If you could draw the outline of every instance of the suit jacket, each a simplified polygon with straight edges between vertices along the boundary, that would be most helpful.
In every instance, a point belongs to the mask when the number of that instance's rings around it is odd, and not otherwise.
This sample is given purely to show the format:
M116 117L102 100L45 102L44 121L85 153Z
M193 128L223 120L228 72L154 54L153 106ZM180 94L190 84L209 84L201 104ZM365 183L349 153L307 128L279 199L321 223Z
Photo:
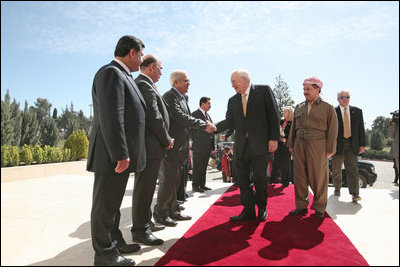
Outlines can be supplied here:
M165 149L170 143L172 139L168 133L170 122L167 105L155 87L153 82L147 77L145 75L139 74L135 81L145 100L147 106L146 113L146 151L148 159L161 159L165 154L167 150Z
M255 85L251 84L250 92L248 96L246 117L244 117L242 106L241 94L237 94L230 98L228 102L228 109L226 115L226 119L216 124L218 132L221 132L228 129L235 129L235 138L234 142L235 156L240 158L243 152L246 138L246 133L248 133L248 140L251 150L254 155L264 155L268 154L268 142L271 140L280 140L279 115L276 100L271 89L268 85Z
M146 104L132 77L115 61L113 61L99 69L95 76L92 89L92 94L94 113L94 125L91 134L89 145L89 150L87 164L87 170L100 173L113 173L118 161L130 157L130 164L126 172L136 172L141 171L145 168L146 162L145 131L145 116Z
M362 110L356 107L349 105L351 129L351 138L352 150L355 155L358 155L359 147L361 146L365 147L366 145L365 136L365 132L363 118ZM335 108L338 120L338 129L337 144L337 148L336 153L341 154L343 150L343 135L344 131L343 124L343 118L341 113L340 106L338 106Z
M189 148L189 127L201 129L205 129L207 125L204 121L195 118L190 115L190 111L189 107L185 98L182 98L180 94L172 87L171 90L167 91L163 96L168 106L170 114L170 125L169 134L175 139L173 148L167 151L167 158L173 160L178 160L183 162L188 156Z
M194 152L206 153L210 153L211 151L215 149L214 140L214 134L211 134L203 130L193 129L190 132L190 136L193 142L192 144L192 148ZM200 119L204 121L208 120L201 110L199 109L198 109L191 114L194 118ZM211 118L210 116L210 121L212 122Z

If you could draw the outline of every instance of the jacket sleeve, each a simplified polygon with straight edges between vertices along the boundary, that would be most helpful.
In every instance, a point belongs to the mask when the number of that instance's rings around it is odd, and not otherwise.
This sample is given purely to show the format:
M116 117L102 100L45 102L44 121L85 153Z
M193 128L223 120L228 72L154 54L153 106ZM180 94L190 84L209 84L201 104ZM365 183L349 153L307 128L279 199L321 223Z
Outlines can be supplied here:
M120 160L129 158L129 154L125 132L125 123L124 119L125 107L125 89L124 78L120 72L115 68L111 67L109 68L105 68L102 73L98 74L95 81L96 94L98 105L99 126L108 152L111 159L115 162Z
M205 129L207 127L207 123L199 119L197 119L193 117L189 114L184 113L181 108L179 99L177 98L173 92L169 93L168 91L163 97L164 99L167 103L169 107L170 115L171 119L175 121L175 122L183 127L183 128L190 127L201 129Z
M142 81L137 84L145 100L147 106L146 113L146 126L157 138L164 147L167 147L170 143L172 139L168 134L168 130L160 111L159 111L157 99L157 94L152 86L144 81Z

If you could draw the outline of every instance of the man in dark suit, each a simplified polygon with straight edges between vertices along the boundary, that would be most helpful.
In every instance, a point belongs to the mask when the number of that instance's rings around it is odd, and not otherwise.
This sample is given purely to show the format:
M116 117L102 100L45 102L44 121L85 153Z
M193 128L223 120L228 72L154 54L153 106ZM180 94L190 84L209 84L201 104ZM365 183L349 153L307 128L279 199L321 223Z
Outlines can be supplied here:
M267 203L267 162L269 154L273 152L277 149L278 141L280 136L279 127L279 115L276 100L271 89L268 85L255 85L250 83L250 76L246 70L235 70L231 77L232 86L238 93L229 99L226 119L220 122L216 125L219 133L230 128L235 130L234 146L236 166L239 182L239 186L241 194L241 201L244 208L242 212L237 216L231 216L230 221L240 221L254 219L256 218L255 209L255 203L258 207L258 219L265 222L267 215L267 211L266 207ZM255 189L255 195L251 185L254 181ZM249 177L252 170L253 181Z
M186 95L190 83L186 71L176 70L171 73L170 82L173 88L165 93L163 97L169 107L170 123L169 133L175 140L173 148L167 151L167 158L162 160L159 181L159 186L157 198L157 202L154 208L154 217L155 221L168 226L176 226L176 220L190 220L191 216L181 215L177 199L177 191L182 180L183 162L188 157L189 145L189 127L200 128L212 132L216 129L213 124L205 122L202 120L191 117Z
M192 187L194 192L203 192L206 190L210 190L211 188L205 186L206 180L206 172L210 156L211 151L215 149L214 140L214 133L208 133L202 130L194 129L190 131L190 135L192 140L193 160L193 176ZM204 121L208 121L212 122L211 118L207 112L211 109L210 97L202 97L200 100L200 108L191 114L195 118L200 119Z
M92 244L95 251L94 265L111 266L135 266L135 261L121 256L120 253L132 253L141 249L138 244L127 245L119 229L120 215L120 207L125 191L130 172L140 172L145 168L146 160L145 133L145 114L146 104L130 73L138 70L142 60L144 44L141 40L133 36L129 35L120 38L114 52L115 60L99 69L94 78L92 92L94 112L94 124L90 138L87 165L87 170L94 172L95 179L94 183L91 216L91 226Z
M132 227L131 229L133 240L148 245L161 245L164 241L154 236L151 231L161 230L166 227L163 225L157 225L151 222L152 213L151 210L151 205L162 158L165 157L167 149L173 148L174 139L168 134L169 124L169 117L167 107L165 102L159 93L155 85L162 74L162 61L153 55L147 55L143 58L143 62L140 66L141 72L135 81L145 100L147 105L146 114L146 149L147 155L146 168L135 176L135 181L132 200Z
M332 158L332 176L335 189L334 193L336 196L340 196L340 191L342 184L342 164L344 163L349 192L352 196L354 203L362 199L359 195L358 160L358 155L364 152L366 144L365 141L365 133L362 110L356 107L349 105L350 97L350 93L343 90L336 95L340 106L335 107L338 121L338 125L337 148L336 153Z

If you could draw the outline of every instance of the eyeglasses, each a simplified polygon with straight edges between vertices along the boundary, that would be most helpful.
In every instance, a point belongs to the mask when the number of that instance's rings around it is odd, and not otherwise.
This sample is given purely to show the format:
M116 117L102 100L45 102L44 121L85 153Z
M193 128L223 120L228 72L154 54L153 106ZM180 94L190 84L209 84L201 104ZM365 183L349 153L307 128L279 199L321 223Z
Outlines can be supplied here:
M351 97L349 96L342 96L337 98L344 100L344 99L348 99Z

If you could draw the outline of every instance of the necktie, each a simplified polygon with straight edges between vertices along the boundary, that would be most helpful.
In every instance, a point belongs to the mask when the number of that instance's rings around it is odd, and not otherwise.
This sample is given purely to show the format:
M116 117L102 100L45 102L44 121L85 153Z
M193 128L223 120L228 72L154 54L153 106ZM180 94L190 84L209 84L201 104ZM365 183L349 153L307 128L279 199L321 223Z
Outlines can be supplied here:
M350 131L349 118L346 106L344 109L344 123L343 121L344 125L343 124L344 128L344 138L349 138L351 135Z
M242 94L242 105L244 117L246 117L247 104L247 100L246 98L247 94Z

